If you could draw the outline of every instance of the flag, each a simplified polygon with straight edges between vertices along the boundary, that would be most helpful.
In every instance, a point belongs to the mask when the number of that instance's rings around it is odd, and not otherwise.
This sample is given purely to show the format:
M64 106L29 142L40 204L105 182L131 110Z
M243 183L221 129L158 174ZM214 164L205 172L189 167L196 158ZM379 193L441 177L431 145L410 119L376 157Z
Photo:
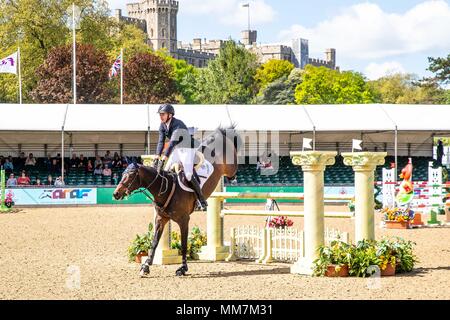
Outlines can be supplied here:
M18 52L16 52L11 55L5 58L0 60L0 73L8 73L17 74L18 56Z
M313 140L309 138L303 138L303 149L312 149L311 143Z
M109 72L109 77L110 79L118 75L119 72L121 68L122 60L122 55L120 54L115 61L112 66Z
M360 140L354 139L352 141L352 149L362 150L361 143L364 141Z
M247 4L243 4L242 7L249 7L249 6L248 2Z

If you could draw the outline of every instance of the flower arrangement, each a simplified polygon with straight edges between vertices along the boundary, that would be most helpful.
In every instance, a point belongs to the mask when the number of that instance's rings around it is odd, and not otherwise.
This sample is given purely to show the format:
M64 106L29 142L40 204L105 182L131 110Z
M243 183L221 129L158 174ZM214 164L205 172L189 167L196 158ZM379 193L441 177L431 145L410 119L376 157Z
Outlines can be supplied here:
M386 207L381 210L381 212L384 216L384 220L387 221L396 221L400 222L405 221L410 221L414 219L414 211L407 208L398 208L400 207L388 208Z
M278 217L273 217L268 220L268 226L271 228L281 228L290 227L293 225L293 221L284 216L276 216Z
M192 259L198 259L198 252L200 252L202 246L205 246L207 242L207 238L205 233L201 231L199 227L195 226L192 230L190 236L188 237L187 250L187 256ZM181 237L178 232L172 231L171 238L171 249L178 249L181 255Z
M13 197L13 195L10 191L5 197L5 205L7 208L11 208L14 204Z
M135 261L136 257L140 256L138 255L143 255L148 254L149 250L150 250L153 239L154 233L153 229L153 225L154 224L150 223L148 228L148 232L142 235L136 235L136 237L128 248L128 257L130 262Z

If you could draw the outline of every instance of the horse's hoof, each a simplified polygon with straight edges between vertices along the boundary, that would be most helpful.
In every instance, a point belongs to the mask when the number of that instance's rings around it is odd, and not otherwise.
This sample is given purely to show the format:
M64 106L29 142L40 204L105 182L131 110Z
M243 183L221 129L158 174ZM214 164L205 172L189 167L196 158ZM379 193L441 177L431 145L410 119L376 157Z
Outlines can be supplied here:
M144 277L148 276L150 272L149 267L148 265L142 265L140 272L140 276L143 277Z
M183 267L180 267L180 268L176 270L176 275L179 276L185 276L187 271L187 268Z

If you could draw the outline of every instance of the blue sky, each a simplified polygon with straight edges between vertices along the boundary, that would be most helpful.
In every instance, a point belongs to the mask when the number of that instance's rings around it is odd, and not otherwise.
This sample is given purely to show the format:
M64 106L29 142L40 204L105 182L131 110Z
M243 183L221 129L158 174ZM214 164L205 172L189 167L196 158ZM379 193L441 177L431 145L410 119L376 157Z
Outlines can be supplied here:
M232 38L239 39L241 30L247 29L247 9L241 6L245 3L250 3L250 18L251 28L258 30L258 43L290 43L291 39L301 37L309 40L310 57L323 59L325 49L331 47L337 49L337 64L344 70L354 70L364 73L368 78L375 79L386 74L400 71L424 76L429 74L426 70L428 63L427 56L445 56L450 53L450 4L448 0L373 0L369 1L347 0L278 0L179 0L180 4L178 19L178 40L189 43L194 38L221 39ZM111 9L120 8L125 9L125 3L141 1L127 1L109 0Z

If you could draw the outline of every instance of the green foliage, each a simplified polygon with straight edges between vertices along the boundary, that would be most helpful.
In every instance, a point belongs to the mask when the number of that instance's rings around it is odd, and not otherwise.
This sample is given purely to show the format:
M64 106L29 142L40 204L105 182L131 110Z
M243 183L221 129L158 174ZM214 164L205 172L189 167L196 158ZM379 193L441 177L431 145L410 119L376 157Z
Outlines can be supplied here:
M194 99L204 104L245 104L250 102L256 92L254 77L256 73L257 65L257 60L256 55L252 54L242 46L237 44L234 41L230 40L224 43L217 58L209 62L208 67L200 70L197 79L197 91Z
M431 71L431 72L435 73L435 76L430 79L434 82L437 82L443 84L449 84L450 82L450 54L448 54L447 57L443 58L438 57L438 58L429 57L428 59L430 64L427 70Z
M260 91L265 88L270 84L279 79L285 77L287 78L291 72L294 68L294 66L291 62L284 60L271 59L265 63L260 66L257 70L254 78L258 85Z
M325 67L317 67L310 65L306 65L301 84L298 85L295 92L295 99L297 104L356 104L371 103L375 102L374 93L367 84L364 78L360 73L349 71L341 72L336 70L332 70Z
M418 261L413 252L413 247L414 243L397 237L393 239L384 238L379 241L367 240L360 241L355 245L349 245L339 241L334 241L328 246L321 246L319 250L319 258L314 261L314 274L318 276L324 275L329 265L348 266L350 276L364 277L372 275L375 270L374 266L378 266L380 270L385 270L388 264L396 265L396 273L411 272L415 263Z
M295 104L295 90L297 86L301 83L302 70L298 69L293 69L288 77L284 76L267 85L260 93L256 98L256 103L259 104L290 105Z
M134 261L136 256L141 253L148 253L151 248L152 241L154 236L153 225L152 223L149 223L148 232L142 235L137 234L131 245L128 248L128 257L130 262Z
M418 81L417 77L411 74L399 74L401 73L383 77L375 81L370 82L370 85L376 93L378 102L389 104L439 104L445 102L445 91L438 87L436 83L425 81Z
M201 247L205 246L207 242L207 238L205 233L201 231L199 227L195 226L192 230L188 238L187 249L187 256L191 259L198 259L197 254L201 251ZM179 254L181 254L181 237L179 233L172 231L171 238L171 249L179 249Z

